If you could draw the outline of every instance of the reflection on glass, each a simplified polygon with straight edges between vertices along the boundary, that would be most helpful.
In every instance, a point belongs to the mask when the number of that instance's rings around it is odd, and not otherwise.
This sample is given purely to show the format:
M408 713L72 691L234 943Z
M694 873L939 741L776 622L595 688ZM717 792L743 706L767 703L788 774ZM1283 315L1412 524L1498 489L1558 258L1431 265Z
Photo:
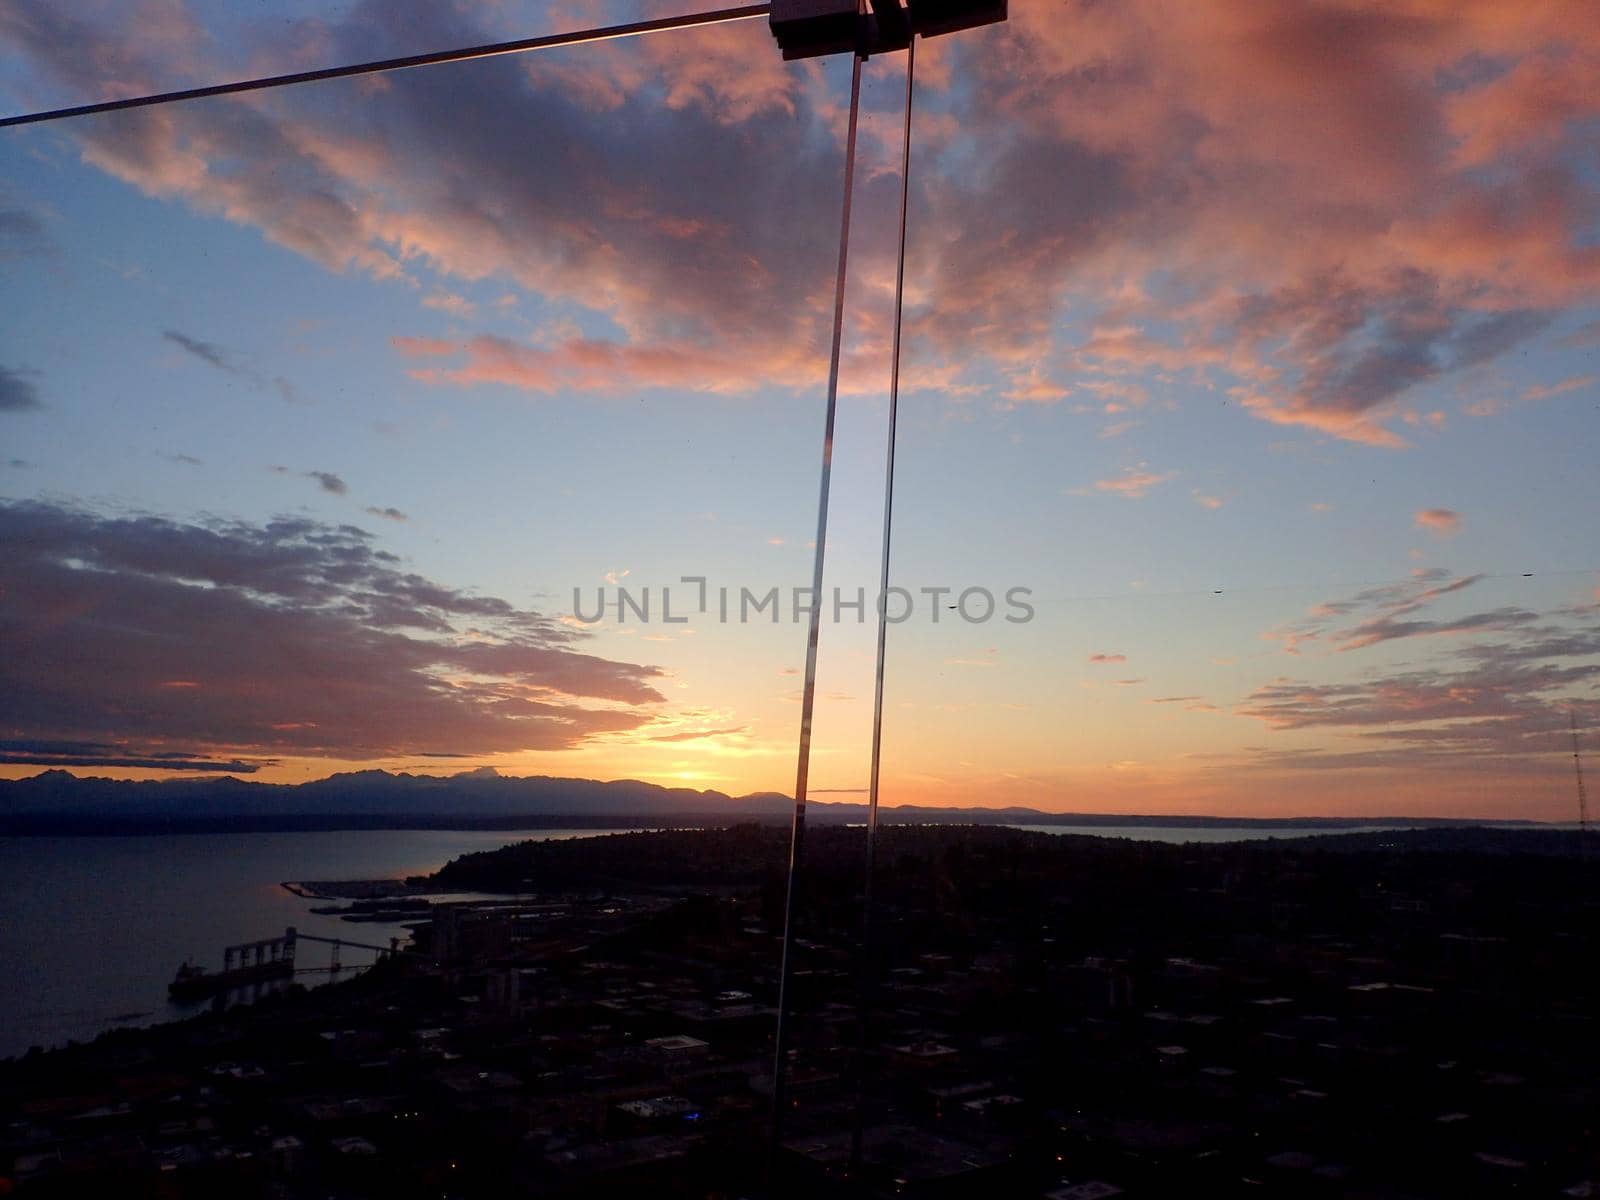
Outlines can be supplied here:
M905 62L887 53L864 66L824 591L809 598L847 118L849 55L785 64L760 21L3 131L0 164L0 402L0 960L13 968L0 1055L150 1025L71 1053L0 1064L0 1188L41 1195L128 1179L186 1196L229 1186L296 1194L818 1195L1479 1194L1592 1191L1594 894L1583 773L1600 709L1593 539L1596 312L1593 39L1571 12L1465 3L1452 12L1018 3L1008 22L919 48L891 594L877 597ZM56 6L23 1L0 16L7 111L497 39L574 22L512 4L481 13L402 5L251 18L210 5ZM774 1033L806 620L822 612L808 844L795 937L788 1087L773 1148ZM878 604L889 619L882 833L870 958L864 955L864 820ZM606 3L583 20L639 17Z
M60 589L136 624L96 630L63 621L18 671L28 739L101 745L128 770L226 769L288 783L355 766L647 778L745 794L791 771L794 718L783 673L799 656L789 597L807 575L826 335L840 147L813 111L839 82L835 66L724 85L706 70L766 45L758 24L138 111L13 132L5 144L25 248L12 265L32 301L8 329L17 413L8 484L35 568L60 571ZM749 611L776 588L786 598L783 621ZM121 649L133 632L162 648L131 662Z

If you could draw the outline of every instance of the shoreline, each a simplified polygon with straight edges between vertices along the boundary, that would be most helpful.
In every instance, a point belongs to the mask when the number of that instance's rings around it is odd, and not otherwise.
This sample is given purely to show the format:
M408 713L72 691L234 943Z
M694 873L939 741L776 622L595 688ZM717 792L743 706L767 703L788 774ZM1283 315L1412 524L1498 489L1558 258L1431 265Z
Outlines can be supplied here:
M789 825L792 815L785 813L724 813L406 814L348 814L304 813L213 815L110 813L14 813L0 816L0 837L98 837L260 833L320 833L384 831L546 833L554 830L608 832L726 827L738 824ZM1134 829L1349 832L1374 828L1409 828L1426 829L1473 827L1561 830L1577 826L1572 822L1509 818L1379 816L1273 817L1091 813L1054 813L1022 809L937 809L903 806L884 810L882 818L886 824L1026 826L1086 830L1101 828ZM864 808L843 805L818 808L812 814L815 824L850 825L864 820Z

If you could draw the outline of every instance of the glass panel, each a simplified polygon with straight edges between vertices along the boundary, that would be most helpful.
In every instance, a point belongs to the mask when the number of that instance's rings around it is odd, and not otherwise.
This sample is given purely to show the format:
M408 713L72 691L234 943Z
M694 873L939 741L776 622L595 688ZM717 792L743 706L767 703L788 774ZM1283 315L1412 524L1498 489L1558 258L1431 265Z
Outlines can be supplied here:
M1600 495L1584 451L1595 424L1595 292L1550 282L1549 262L1589 252L1592 222L1564 209L1511 249L1531 169L1480 109L1506 99L1509 76L1406 93L1415 114L1451 112L1500 171L1429 157L1427 138L1397 148L1358 99L1348 143L1296 109L1217 112L1204 164L1161 149L1183 127L1181 51L1107 18L1095 52L1050 35L1026 6L1006 26L929 47L989 84L969 92L929 85L911 218L906 420L902 425L895 574L909 588L961 566L950 586L981 585L1000 598L994 620L909 621L891 631L892 802L1032 805L1081 811L1337 816L1373 812L1558 820L1576 814L1572 790L1544 793L1542 767L1491 800L1466 802L1455 781L1473 746L1570 758L1569 711L1590 724L1596 601L1590 513ZM1566 108L1534 118L1542 176L1587 197L1594 189L1569 139L1591 114ZM1368 770L1251 784L1281 753L1342 752L1360 745L1391 749ZM1430 173L1428 196L1413 179L1371 174L1344 180L1359 229L1329 216L1326 174L1366 153ZM1108 97L1139 94L1144 71L1159 71L1178 92L1151 98L1125 131L1106 116ZM1232 95L1219 61L1240 50L1231 28L1206 35L1210 86ZM1271 131L1277 187L1257 189L1247 135ZM1030 588L1028 620L1009 623L1004 591ZM1447 735L1432 722L1485 720L1482 737ZM1499 46L1494 29L1473 24L1475 39ZM1107 62L1125 63L1130 77L1106 80ZM1285 716L1277 703L1326 706ZM1428 52L1455 63L1456 43Z
M780 956L850 82L849 56L783 63L762 20L0 131L0 364L0 962L14 965L0 1054L196 1014L196 1022L0 1067L1 1152L23 1194L87 1180L213 1191L215 1178L294 1191L605 1194L1113 1195L1191 1190L1447 1195L1589 1188L1593 933L1582 759L1596 721L1595 374L1592 46L1560 7L1432 13L1019 3L1008 23L919 44L878 861L868 935L865 833L906 58L879 54L864 69L822 612L807 835L793 937L780 1145L769 1149ZM631 5L293 5L266 16L215 3L28 3L0 14L0 106L11 112L641 18Z
M1555 265L1589 261L1594 177L1580 146L1594 105L1512 108L1523 87L1557 69L1521 37L1572 50L1573 34L1532 17L1514 38L1477 8L1452 35L1369 28L1359 64L1300 16L1262 25L1225 6L1058 10L1018 4L1005 28L928 49L959 82L919 94L906 378L896 495L895 582L986 588L1000 600L991 620L911 619L890 629L883 796L885 868L878 888L887 980L873 1045L872 1112L1005 1159L1044 1195L1255 1191L1508 1189L1537 1160L1562 1179L1586 1177L1589 1139L1562 1117L1568 1022L1588 1002L1593 902L1584 874L1574 745L1591 750L1600 648L1593 537L1596 291ZM906 804L947 806L936 817L992 827L936 833ZM1013 585L1030 589L1012 624L1003 597ZM1525 1003L1548 1024L1511 1019Z
M3 761L8 826L5 852L4 958L23 973L7 1009L3 1055L195 1012L165 990L178 962L238 968L222 949L298 930L302 984L348 975L424 915L411 896L367 896L338 882L426 874L462 854L556 831L770 820L775 853L787 831L804 638L795 592L809 583L838 229L848 59L785 67L761 21L9 130L0 141L8 295L21 296L0 333L5 388ZM624 971L626 988L748 993L753 1006L715 1055L737 1068L741 1121L766 1122L746 1077L770 1068L779 929L741 900L739 957L724 967ZM103 13L74 34L82 73L59 73L36 45L15 78L54 80L61 94L15 84L27 104L230 76L235 59L184 68L162 31ZM317 61L505 37L513 24L415 28L388 12L293 25ZM710 1027L710 1016L590 1010L615 982L608 976L539 1030L580 1019L608 1049ZM653 901L560 918L557 944L650 926ZM148 53L164 70L122 77L105 65L114 48ZM528 916L516 929L519 950L542 943ZM479 974L462 986L482 999L500 985ZM356 924L327 911L355 903L371 910ZM278 881L335 881L301 897ZM448 892L522 886L522 874Z

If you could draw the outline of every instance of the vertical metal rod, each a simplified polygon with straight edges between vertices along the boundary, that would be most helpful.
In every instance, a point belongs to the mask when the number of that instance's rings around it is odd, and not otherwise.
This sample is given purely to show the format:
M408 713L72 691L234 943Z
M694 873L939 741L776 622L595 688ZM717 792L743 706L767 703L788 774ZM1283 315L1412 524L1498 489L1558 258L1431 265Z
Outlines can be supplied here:
M1571 728L1572 750L1576 779L1579 822L1580 855L1586 863L1589 857L1589 829L1588 810L1575 705L1569 709L1569 719Z
M793 964L793 943L805 828L806 805L822 600L822 590L840 366L850 224L863 55L854 54L845 159L842 213L818 507L798 758L780 970L769 1152L769 1178L776 1164L786 1097L789 995Z
M863 928L856 1058L856 1093L850 1164L852 1174L859 1173L865 1121L865 1068L876 976L873 883L876 863L882 730L886 669L887 608L890 573L899 380L900 374L914 79L915 37L907 45L902 149L897 268L894 305L880 573L876 643L875 679L863 899Z

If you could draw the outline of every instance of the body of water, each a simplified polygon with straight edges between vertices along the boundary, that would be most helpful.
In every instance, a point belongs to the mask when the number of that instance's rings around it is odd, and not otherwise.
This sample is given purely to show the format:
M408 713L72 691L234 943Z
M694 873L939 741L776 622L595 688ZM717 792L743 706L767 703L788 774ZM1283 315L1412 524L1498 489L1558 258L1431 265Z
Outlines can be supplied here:
M279 936L292 924L301 932L380 945L409 932L401 925L347 922L309 912L341 901L300 899L280 886L281 882L391 878L432 872L456 856L521 840L605 835L613 830L542 830L313 832L0 839L0 1059L30 1048L89 1040L108 1028L173 1020L200 1010L168 1002L167 983L186 958L215 971L221 969L223 946ZM327 966L331 947L307 941L298 947L301 967ZM345 966L371 963L373 953L345 946L340 957ZM326 974L305 974L298 981L312 985L327 981Z
M217 971L225 945L280 936L290 924L306 933L382 945L409 932L401 925L346 922L309 912L339 901L302 899L279 886L284 882L393 878L432 872L454 857L522 840L600 836L621 830L380 831L0 838L0 1058L74 1039L86 1042L108 1028L173 1020L198 1010L168 1002L167 984L185 959ZM1402 825L1286 829L1194 827L1023 825L1012 827L1051 833L1172 842L1220 842L1410 828ZM309 941L299 946L299 966L326 966L331 948ZM371 962L373 953L346 946L340 956L347 967ZM326 974L306 974L299 981L313 986L328 980Z
M1204 843L1220 843L1264 839L1298 838L1317 835L1385 832L1418 828L1414 825L1390 824L1347 826L1278 827L1194 826L1129 826L1029 824L1016 824L1009 827L1027 831L1153 841L1178 844L1191 842Z

